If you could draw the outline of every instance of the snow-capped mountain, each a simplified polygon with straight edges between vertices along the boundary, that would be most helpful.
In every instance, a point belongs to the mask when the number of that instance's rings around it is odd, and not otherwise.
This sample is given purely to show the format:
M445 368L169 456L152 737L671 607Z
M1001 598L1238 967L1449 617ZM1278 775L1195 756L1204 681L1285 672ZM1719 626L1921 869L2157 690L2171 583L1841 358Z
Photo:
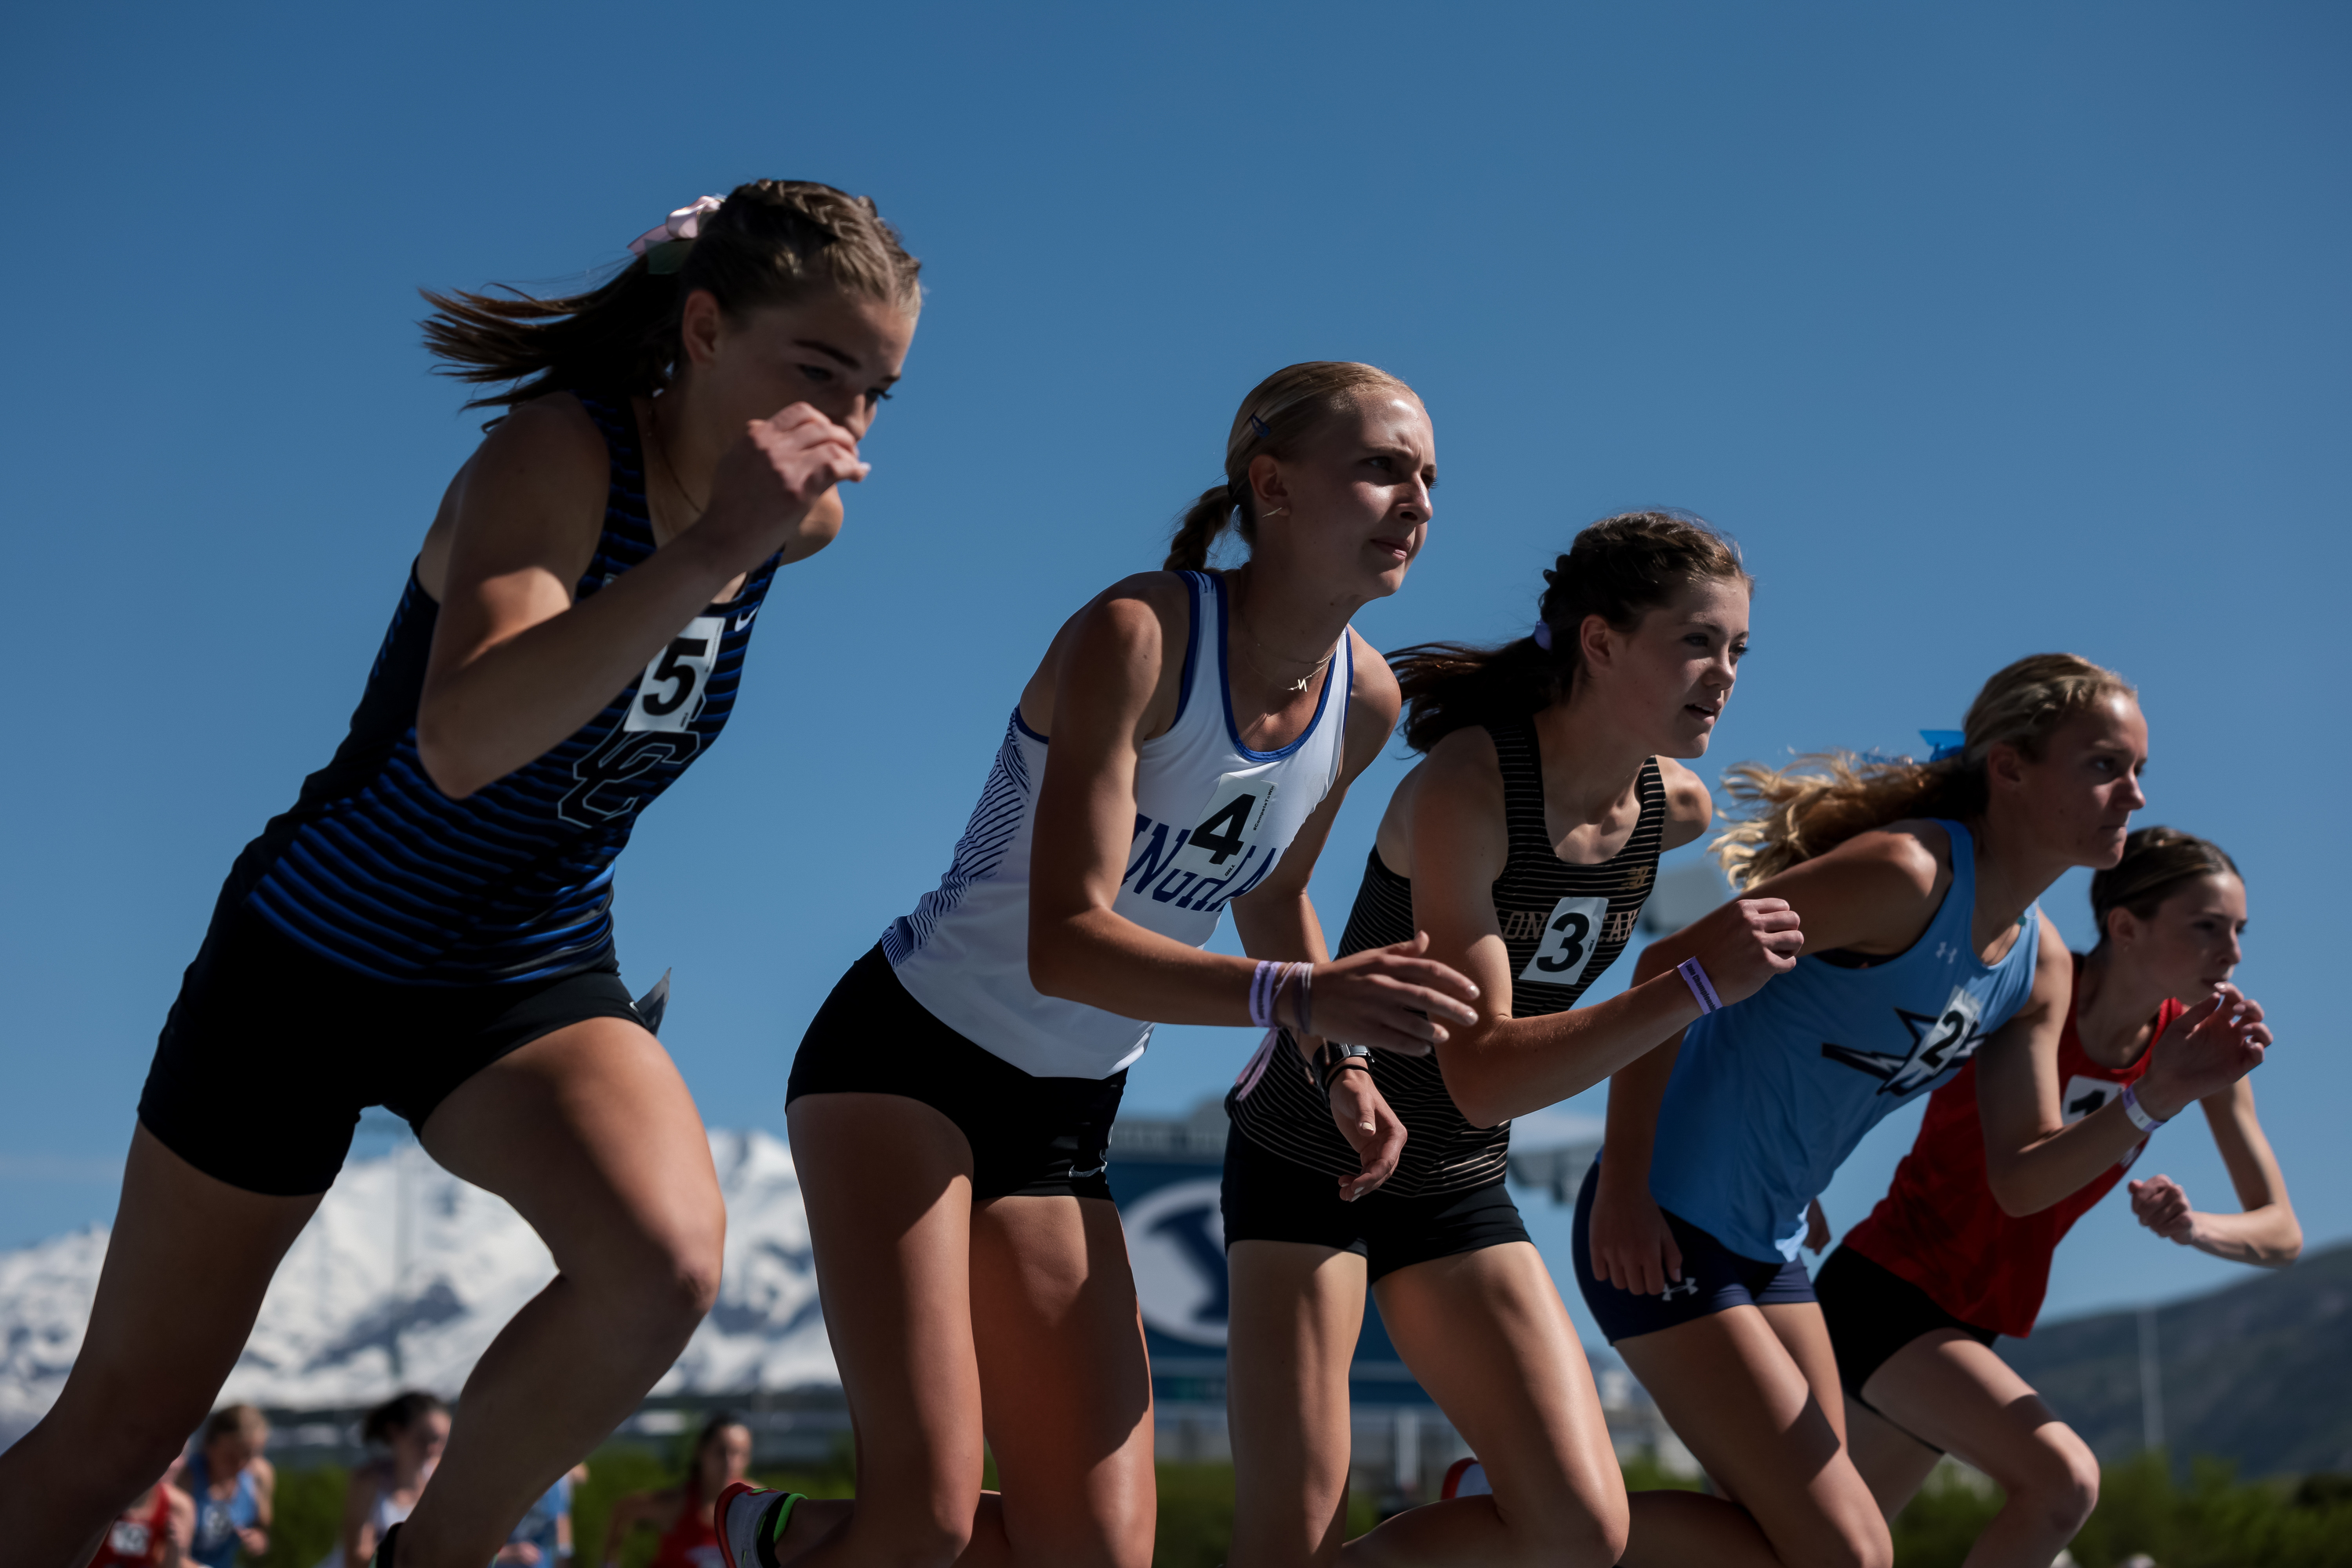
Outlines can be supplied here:
M407 1385L454 1394L495 1333L555 1272L547 1248L507 1203L444 1172L412 1144L382 1157L349 1163L282 1265L223 1397L278 1407L315 1408L364 1405ZM710 1134L730 1219L720 1300L656 1394L788 1388L838 1381L818 1304L804 1212L791 1152L783 1142L760 1131ZM5 1445L50 1406L79 1349L107 1246L107 1230L96 1226L0 1256L0 1445Z

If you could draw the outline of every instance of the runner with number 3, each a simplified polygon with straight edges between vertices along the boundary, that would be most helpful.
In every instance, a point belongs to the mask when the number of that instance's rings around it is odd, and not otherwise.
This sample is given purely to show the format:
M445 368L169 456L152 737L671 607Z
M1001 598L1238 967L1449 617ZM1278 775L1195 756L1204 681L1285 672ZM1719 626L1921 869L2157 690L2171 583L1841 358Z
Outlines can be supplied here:
M1434 644L1391 656L1411 709L1405 739L1426 757L1394 792L1340 946L1343 954L1427 930L1431 952L1478 984L1483 1017L1429 1054L1351 1056L1285 1032L1231 1094L1223 1206L1234 1293L1228 1389L1236 1473L1235 1568L1310 1562L1614 1563L1625 1538L1627 1501L1591 1377L1559 1293L1505 1186L1511 1118L1587 1089L1698 1015L1694 990L1675 972L1592 1007L1577 1005L1623 948L1653 886L1659 852L1698 837L1712 816L1707 789L1675 758L1704 754L1748 647L1750 581L1730 542L1692 520L1645 512L1594 523L1547 573L1536 634L1494 649ZM1348 1378L1369 1282L1403 1360L1484 1461L1486 1494L1406 1510L1341 1551L1351 1447ZM1736 998L1792 964L1802 941L1786 908L1763 900L1703 958L1713 983Z
M1471 984L1409 942L1329 963L1306 887L1348 784L1381 750L1400 706L1394 678L1347 624L1356 608L1398 590L1427 532L1436 458L1429 417L1409 387L1368 365L1320 362L1278 371L1251 393L1230 427L1223 479L1186 513L1165 569L1116 584L1065 625L1024 691L947 876L846 974L809 1028L792 1069L788 1112L828 1329L855 1426L859 1498L819 1502L740 1487L721 1501L720 1539L731 1568L946 1562L1143 1567L1152 1553L1155 1511L1150 1381L1122 1233L1105 1174L1107 1143L1128 1068L1146 1048L1152 1023L1317 1025L1343 1041L1423 1047L1473 1015ZM1236 514L1252 559L1226 572L1206 571L1209 544ZM1249 959L1202 952L1228 905ZM984 1440L1003 1491L981 1492Z
M27 1568L79 1568L113 1514L178 1451L242 1352L276 1267L337 1175L362 1106L389 1106L446 1169L510 1201L545 1240L561 1272L481 1356L430 1494L374 1548L379 1564L456 1568L489 1563L527 1510L625 1417L679 1352L716 1294L725 1217L705 1131L677 1071L631 1005L613 949L612 872L638 814L715 739L731 710L748 638L780 569L824 547L843 520L835 486L866 476L857 448L908 351L919 302L916 265L868 202L815 184L761 181L672 214L607 284L572 299L436 295L425 335L451 374L485 385L501 417L451 484L421 547L342 746L237 860L158 1043L87 1337L55 1408L0 1458L0 1538Z

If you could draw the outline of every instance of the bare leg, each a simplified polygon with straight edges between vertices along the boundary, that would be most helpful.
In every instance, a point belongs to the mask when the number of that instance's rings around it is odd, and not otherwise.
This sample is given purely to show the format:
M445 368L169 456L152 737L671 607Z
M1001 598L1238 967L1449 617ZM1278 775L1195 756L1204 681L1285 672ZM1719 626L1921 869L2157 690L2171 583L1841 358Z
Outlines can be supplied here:
M1887 1526L1843 1447L1843 1403L1828 1337L1817 1305L1759 1307L1744 1306L1618 1342L1616 1348L1727 1498L1660 1491L1634 1494L1629 1545L1622 1562L1629 1568L1701 1563L1773 1568L1890 1568L1893 1552Z
M1432 1503L1397 1516L1345 1548L1347 1563L1510 1568L1517 1564L1601 1568L1618 1563L1629 1533L1626 1493L1588 1366L1555 1285L1531 1243L1511 1242L1398 1269L1375 1286L1384 1321L1408 1365L1481 1458L1494 1493Z
M982 1394L971 1319L971 1153L963 1134L940 1111L902 1096L858 1093L806 1095L793 1102L787 1116L817 1261L821 1300L856 1434L859 1496L856 1505L799 1505L779 1552L794 1568L842 1568L853 1564L950 1564L973 1542L983 1467Z
M520 1048L469 1078L436 1109L420 1131L425 1147L447 1170L509 1200L551 1247L560 1273L498 1335L467 1382L445 1459L398 1540L400 1568L480 1568L505 1542L513 1525L549 1485L610 1433L672 1363L717 1296L726 1215L701 1121L669 1058L649 1033L627 1021L600 1018L574 1024Z
M971 1329L977 1347L987 1431L1003 1488L996 1520L977 1520L967 1563L1003 1562L1052 1568L1148 1568L1153 1552L1156 1513L1151 1386L1138 1304L1117 1209L1108 1200L1015 1195L979 1205L971 1226ZM1000 1557L990 1536L998 1530L1006 1546Z
M1941 1458L1940 1453L1849 1396L1846 1406L1849 1456L1890 1523L1918 1491Z
M35 1568L78 1568L90 1559L108 1524L163 1470L205 1416L247 1342L276 1267L320 1203L320 1195L287 1197L252 1194L208 1176L174 1154L142 1126L133 1134L121 1201L85 1338L56 1407L0 1458L0 1532L11 1562Z
M2099 1468L2088 1447L1992 1350L1956 1330L1939 1330L1913 1341L1870 1376L1863 1394L1895 1422L1978 1468L2002 1487L2007 1500L1965 1559L1965 1568L2044 1568L2078 1531L2097 1502Z
M1234 1460L1236 1511L1230 1568L1255 1568L1337 1561L1344 1531L1351 1444L1349 1373L1362 1321L1367 1264L1359 1254L1303 1243L1245 1239L1230 1247L1231 1312L1228 1339L1228 1419Z

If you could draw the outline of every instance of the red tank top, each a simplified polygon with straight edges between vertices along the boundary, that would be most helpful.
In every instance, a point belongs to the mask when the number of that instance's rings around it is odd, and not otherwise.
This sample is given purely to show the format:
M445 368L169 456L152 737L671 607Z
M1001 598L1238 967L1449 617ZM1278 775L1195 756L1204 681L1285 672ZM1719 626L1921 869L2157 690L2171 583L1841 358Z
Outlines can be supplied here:
M700 1500L689 1489L682 1498L677 1517L671 1527L659 1538L657 1551L648 1568L723 1568L724 1562L713 1525L711 1505Z
M170 1534L171 1499L166 1488L155 1487L152 1506L142 1511L127 1513L111 1524L106 1536L89 1568L152 1568L164 1561Z
M2004 1213L1990 1191L1972 1058L1956 1077L1932 1095L1914 1147L1900 1163L1888 1194L1843 1243L1917 1287L1943 1309L1968 1324L2020 1339L2030 1334L2044 1298L2053 1250L2074 1223L2120 1182L2146 1142L2145 1138L2090 1184L2040 1213L2017 1217ZM2075 1013L2071 1003L2059 1044L2057 1065L2063 1120L2069 1125L2103 1108L2146 1071L2148 1051L2123 1068L2112 1070L2091 1060L2081 1047ZM2158 1035L2187 1009L2168 999L2155 1017ZM2084 959L2074 956L2077 986Z

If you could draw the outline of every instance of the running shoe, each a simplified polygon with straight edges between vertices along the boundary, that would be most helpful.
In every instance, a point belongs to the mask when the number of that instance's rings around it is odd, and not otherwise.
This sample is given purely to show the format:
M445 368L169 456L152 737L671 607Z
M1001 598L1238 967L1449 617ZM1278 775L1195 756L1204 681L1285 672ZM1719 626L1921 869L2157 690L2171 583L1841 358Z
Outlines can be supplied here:
M1441 1500L1482 1495L1491 1495L1492 1489L1482 1463L1475 1458L1464 1458L1454 1462L1445 1474L1441 1490Z
M804 1500L804 1494L778 1492L747 1481L737 1481L721 1490L714 1510L719 1544L726 1568L774 1568L773 1542L782 1538L796 1502ZM769 1550L761 1552L761 1543L767 1543Z

